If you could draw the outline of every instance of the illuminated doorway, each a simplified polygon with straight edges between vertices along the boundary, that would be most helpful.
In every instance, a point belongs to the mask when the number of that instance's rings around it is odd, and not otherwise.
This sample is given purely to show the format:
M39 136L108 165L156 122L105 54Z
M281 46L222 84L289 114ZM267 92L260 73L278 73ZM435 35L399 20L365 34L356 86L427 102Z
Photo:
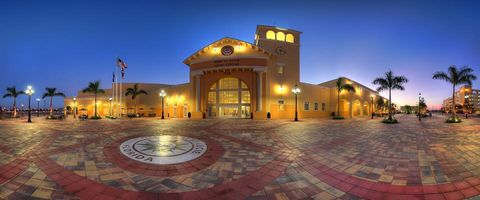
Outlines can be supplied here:
M251 96L248 87L244 82L237 78L228 77L230 78L223 78L215 82L210 88L208 94L207 116L210 117L237 118L250 118L251 112L250 104L251 102Z

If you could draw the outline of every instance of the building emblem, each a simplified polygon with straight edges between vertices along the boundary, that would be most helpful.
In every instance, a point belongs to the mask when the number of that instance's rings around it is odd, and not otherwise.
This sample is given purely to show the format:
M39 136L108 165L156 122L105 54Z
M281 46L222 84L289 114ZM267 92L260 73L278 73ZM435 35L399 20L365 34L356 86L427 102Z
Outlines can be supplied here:
M130 158L144 163L155 164L174 164L189 161L197 158L206 152L207 146L203 141L185 136L162 135L160 136L150 136L133 138L122 143L119 148L121 153Z
M277 51L275 52L279 55L283 55L287 53L286 49L282 46L278 46L275 51Z
M221 51L222 55L226 56L230 56L231 55L234 53L234 48L232 46L228 45L227 46L223 46L221 49Z

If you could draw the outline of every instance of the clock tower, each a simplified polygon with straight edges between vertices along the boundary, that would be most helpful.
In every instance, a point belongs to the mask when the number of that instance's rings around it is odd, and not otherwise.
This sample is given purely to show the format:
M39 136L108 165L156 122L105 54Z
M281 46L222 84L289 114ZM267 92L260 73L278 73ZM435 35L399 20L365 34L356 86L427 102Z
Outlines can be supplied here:
M276 27L274 26L258 25L256 31L254 44L276 55L275 63L271 63L268 70L269 76L274 82L278 82L280 84L298 84L300 80L300 36L301 32L295 30Z
M294 99L291 93L292 88L296 85L300 86L300 36L301 32L295 30L276 27L272 26L258 25L256 31L254 44L270 52L275 55L275 58L269 60L265 81L266 81L265 86L266 84L265 92L269 99L266 103L266 111L272 113L278 117L287 117L289 113L293 112Z

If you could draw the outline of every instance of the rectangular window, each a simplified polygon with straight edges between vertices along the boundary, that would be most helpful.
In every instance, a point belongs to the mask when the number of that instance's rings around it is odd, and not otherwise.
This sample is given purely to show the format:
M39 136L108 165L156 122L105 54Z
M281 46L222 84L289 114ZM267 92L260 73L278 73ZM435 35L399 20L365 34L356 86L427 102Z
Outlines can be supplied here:
M304 110L308 111L309 109L309 102L305 102L304 106Z
M208 95L208 104L216 104L216 92L209 92Z
M318 103L316 101L314 104L314 110L317 111L318 111L319 107L318 109Z
M325 112L326 110L326 104L324 103L322 103L322 111Z
M250 93L251 92L247 91L243 90L245 91L241 91L242 99L242 103L250 103Z
M222 91L220 92L219 93L219 103L224 104L234 104L238 103L238 91Z
M284 63L277 63L277 73L281 75L285 74L284 73L284 69L285 65Z
M277 73L279 74L283 74L284 72L284 66L277 66Z
M285 109L284 100L280 100L278 101L279 107L279 111L285 111Z

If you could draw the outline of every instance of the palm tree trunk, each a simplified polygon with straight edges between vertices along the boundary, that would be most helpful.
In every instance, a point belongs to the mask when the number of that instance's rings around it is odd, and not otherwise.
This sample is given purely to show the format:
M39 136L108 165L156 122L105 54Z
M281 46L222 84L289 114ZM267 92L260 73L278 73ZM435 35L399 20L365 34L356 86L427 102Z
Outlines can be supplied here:
M16 108L16 97L14 97L13 107L13 111L12 115L13 113L13 118L16 118L17 113Z
M391 95L391 88L389 88L389 108L388 112L389 116L388 119L391 120L392 120L392 112L391 114L392 110L392 106Z
M337 116L340 116L339 109L340 104L338 103L340 103L340 99L339 94L340 96L340 90L337 90Z
M54 115L53 114L53 104L52 106L53 101L53 97L51 95L50 106L50 116Z
M452 116L455 116L456 115L455 106L456 106L455 103L456 105L455 100L455 84L453 84L452 100Z
M94 109L94 116L97 117L97 94L95 91L94 96L94 104L95 102Z
M135 99L134 108L134 112L136 113L134 113L136 116L137 112L137 103Z

